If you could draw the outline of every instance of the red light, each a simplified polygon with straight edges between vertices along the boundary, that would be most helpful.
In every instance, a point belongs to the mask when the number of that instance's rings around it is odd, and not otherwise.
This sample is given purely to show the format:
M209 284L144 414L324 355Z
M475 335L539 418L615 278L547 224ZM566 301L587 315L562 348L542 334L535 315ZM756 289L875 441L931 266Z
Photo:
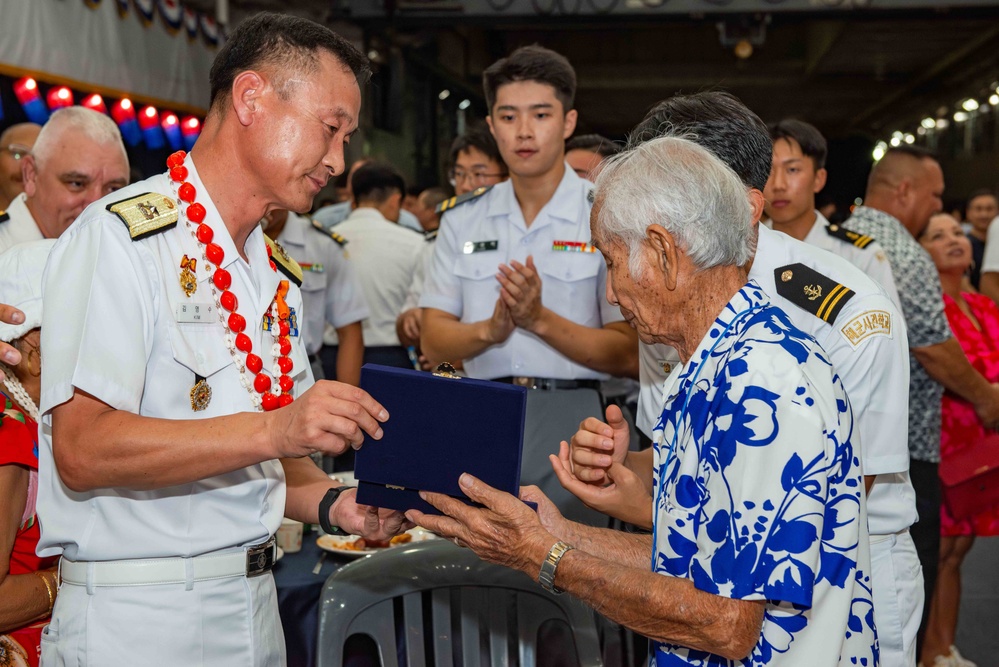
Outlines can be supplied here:
M47 98L49 108L56 109L71 106L73 103L73 95L69 88L63 86L54 88L49 91Z
M119 104L122 109L126 110L131 109L132 105L131 101L127 98L123 98L120 102Z
M99 94L94 93L86 97L82 100L81 105L92 110L102 113L107 113L107 108L103 99Z
M37 82L32 78L28 78L23 80L23 84L25 89L29 90L33 90L37 88Z
M142 112L146 117L150 118L154 118L157 114L157 110L151 106L147 106Z
M185 121L185 125L190 129L195 129L199 127L200 123L197 118L191 117Z
M71 95L70 90L64 87L57 90L57 96L64 100L70 99Z
M168 126L172 126L177 125L179 121L177 116L172 113L168 113L163 119L163 124Z

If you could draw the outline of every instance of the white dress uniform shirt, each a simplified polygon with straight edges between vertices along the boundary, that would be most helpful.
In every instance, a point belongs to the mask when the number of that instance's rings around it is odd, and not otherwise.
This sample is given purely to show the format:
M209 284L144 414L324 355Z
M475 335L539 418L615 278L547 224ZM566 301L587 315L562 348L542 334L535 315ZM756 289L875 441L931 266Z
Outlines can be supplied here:
M396 333L395 323L403 305L425 242L423 236L385 219L376 208L356 208L346 221L337 226L337 231L348 241L351 258L371 314L363 323L364 347L399 346L400 342Z
M351 215L353 209L350 201L348 201L324 207L315 211L312 217L328 230L344 221ZM424 230L415 215L404 209L400 210L399 225L422 234Z
M816 211L817 220L805 238L803 242L826 250L843 258L859 268L867 275L884 288L893 302L900 308L900 302L890 263L884 251L876 239L862 248L831 235L827 230L830 223L820 212Z
M21 192L11 203L4 215L0 215L0 253L18 244L40 240L44 237L26 204L26 195Z
M437 232L436 230L425 235L425 244L421 252L413 277L412 282L403 305L402 312L419 307L419 302L423 292L426 276L429 271L432 262Z
M304 306L304 317L300 317L305 347L309 355L316 354L322 346L324 326L328 321L334 328L341 328L369 317L369 311L352 263L348 259L345 248L331 238L328 232L316 228L308 218L289 212L287 221L277 240L292 258L298 262L303 271L303 282L301 289Z
M38 509L45 521L37 551L45 556L63 555L74 562L195 556L228 548L262 543L276 532L285 509L285 483L280 461L273 460L177 487L148 490L113 488L74 493L61 483L52 455L52 409L71 399L75 390L85 391L113 408L152 418L193 420L253 411L253 404L227 348L209 282L211 271L183 215L175 227L134 242L125 224L105 206L148 192L175 196L166 173L129 186L89 206L53 248L43 281L44 310L41 342L46 350L41 402ZM230 272L240 314L247 318L246 332L269 374L273 339L260 325L284 276L270 269L262 229L256 227L243 246L249 262L242 260L190 157L184 162L214 234L214 242L224 250L224 268ZM291 337L295 395L301 395L312 383L312 375L300 337ZM180 262L185 255L196 260L197 291L187 297L180 284ZM205 410L194 412L190 395L197 376L205 378L213 393ZM286 303L300 313L302 306L300 290L291 281Z
M585 245L590 241L589 217L591 205L586 197L594 185L578 177L568 166L558 188L530 225L526 225L510 180L496 185L482 195L444 213L420 306L445 311L468 323L490 319L501 289L496 277L500 264L515 260L525 264L527 256L532 254L542 282L542 303L546 308L580 325L596 328L624 320L618 308L608 303L605 296L606 266L600 253ZM605 379L609 376L572 361L535 336L517 327L508 339L463 362L469 377L489 379L512 376L526 376L562 379ZM562 242L579 243L575 246L563 246Z
M981 271L982 274L989 272L999 272L999 223L999 216L993 220L988 229ZM12 203L11 208L14 208Z

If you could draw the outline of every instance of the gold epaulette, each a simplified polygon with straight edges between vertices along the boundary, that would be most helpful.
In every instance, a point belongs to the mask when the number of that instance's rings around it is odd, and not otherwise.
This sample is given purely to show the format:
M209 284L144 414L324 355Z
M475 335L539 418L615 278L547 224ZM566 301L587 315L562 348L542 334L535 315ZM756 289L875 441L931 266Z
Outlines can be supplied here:
M309 219L313 228L317 231L330 238L335 242L342 247L346 246L348 242L346 239L334 231L326 229L322 224L310 217Z
M9 214L5 211L0 211L0 223L2 223L7 222L10 218Z
M275 263L279 271L287 277L298 286L301 286L303 279L303 272L301 267L295 260L291 258L280 244L264 235L265 242L271 251L271 258Z
M822 320L830 324L834 323L839 313L855 294L853 290L823 275L803 264L796 263L775 269L776 289L779 295Z
M112 203L106 206L106 210L118 216L125 224L133 241L139 240L160 233L176 226L179 216L177 205L172 198L160 193L149 192Z
M851 244L859 248L864 249L874 241L873 237L855 232L845 228L837 224L831 224L826 227L826 231L830 236Z
M454 197L448 199L440 203L435 209L435 213L440 214L481 196L490 190L492 186L483 186L473 191Z

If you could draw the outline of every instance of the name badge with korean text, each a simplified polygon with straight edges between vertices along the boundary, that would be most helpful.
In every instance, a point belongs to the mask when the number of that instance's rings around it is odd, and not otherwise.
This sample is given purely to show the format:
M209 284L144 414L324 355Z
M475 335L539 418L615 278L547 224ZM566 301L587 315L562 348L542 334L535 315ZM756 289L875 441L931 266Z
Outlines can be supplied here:
M175 306L175 314L177 323L213 323L218 321L215 304L209 303L182 303Z
M465 242L462 250L463 254L471 254L486 251L494 251L498 249L498 240L489 240L485 241L476 241L478 242L469 241Z

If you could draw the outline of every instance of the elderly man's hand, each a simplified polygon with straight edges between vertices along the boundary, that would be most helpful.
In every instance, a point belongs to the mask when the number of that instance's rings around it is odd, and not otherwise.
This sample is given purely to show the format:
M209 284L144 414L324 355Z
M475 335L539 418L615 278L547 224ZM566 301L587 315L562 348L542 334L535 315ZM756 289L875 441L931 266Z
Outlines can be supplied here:
M340 495L330 510L330 523L348 532L368 539L384 541L415 526L401 512L356 504L356 489L351 489Z
M630 441L630 430L619 406L609 405L606 410L607 423L591 417L584 420L570 442L571 465L565 467L579 480L590 484L603 485L608 483L606 472L613 463L623 464L627 457Z
M7 324L16 325L24 322L24 313L18 309L8 305L0 303L0 321ZM0 361L10 367L16 366L21 360L21 355L14 347L6 343L0 342ZM4 374L0 371L0 381L4 380Z
M588 507L628 523L651 530L653 502L642 479L634 472L622 464L615 461L604 472L607 482L604 486L581 481L572 471L572 464L569 459L569 444L562 440L559 456L550 455L550 460L557 478L563 487L575 495Z
M517 326L526 330L531 330L538 321L542 312L542 282L535 266L532 256L527 256L526 265L511 260L510 265L499 265L500 273L496 275L501 287L501 298L509 309L513 320Z
M472 500L482 504L484 508L476 508L442 494L421 492L421 497L441 511L443 516L428 515L416 510L406 511L406 516L415 523L472 550L484 560L523 571L534 577L548 551L557 540L543 527L539 518L528 506L510 494L495 489L465 472L459 480L463 492Z

